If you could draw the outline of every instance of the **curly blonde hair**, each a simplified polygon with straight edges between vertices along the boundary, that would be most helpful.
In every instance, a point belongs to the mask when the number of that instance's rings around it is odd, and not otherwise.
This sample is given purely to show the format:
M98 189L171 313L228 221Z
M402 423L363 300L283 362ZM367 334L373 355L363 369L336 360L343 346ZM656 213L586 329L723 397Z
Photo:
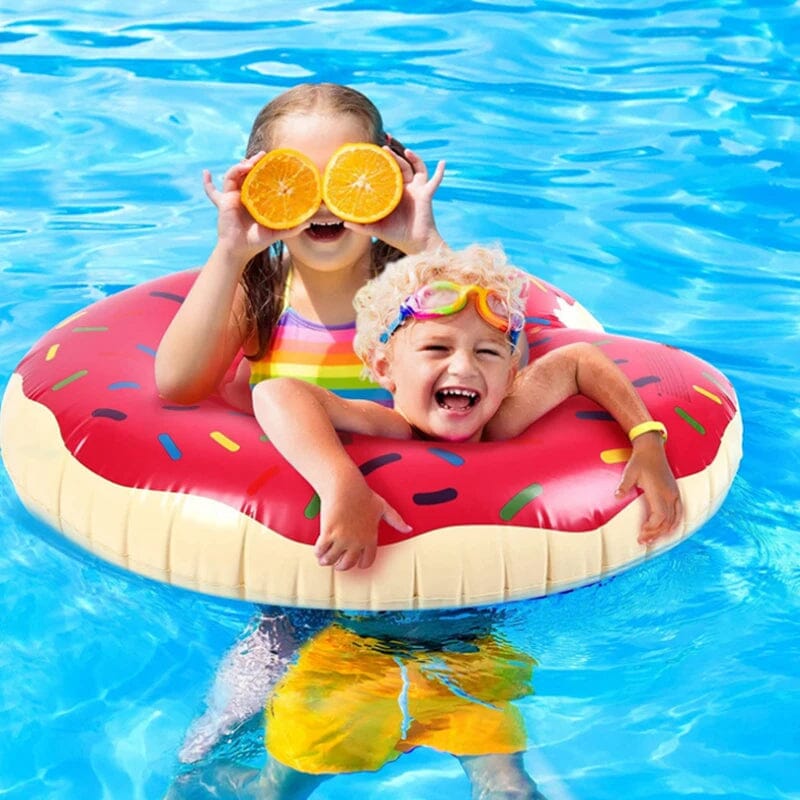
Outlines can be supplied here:
M380 344L380 337L397 317L401 304L419 288L438 280L447 280L466 285L474 284L500 293L505 297L511 310L525 314L525 296L528 283L525 273L510 264L501 248L472 245L461 251L454 251L444 247L434 251L404 257L387 265L382 273L365 284L357 293L354 299L356 315L356 332L353 345L356 353L364 363L366 375L373 377L370 368Z

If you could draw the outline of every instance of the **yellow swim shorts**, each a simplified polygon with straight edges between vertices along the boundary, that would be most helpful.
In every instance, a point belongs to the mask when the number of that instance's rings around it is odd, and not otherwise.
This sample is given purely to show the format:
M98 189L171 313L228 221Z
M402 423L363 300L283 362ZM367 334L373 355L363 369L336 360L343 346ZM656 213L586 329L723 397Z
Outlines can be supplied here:
M373 771L415 747L426 746L459 756L520 752L526 748L523 717L510 701L531 694L534 659L489 636L472 641L466 652L415 650L358 635L334 623L320 632L301 648L297 661L277 685L266 709L266 748L271 757L299 771L313 774Z

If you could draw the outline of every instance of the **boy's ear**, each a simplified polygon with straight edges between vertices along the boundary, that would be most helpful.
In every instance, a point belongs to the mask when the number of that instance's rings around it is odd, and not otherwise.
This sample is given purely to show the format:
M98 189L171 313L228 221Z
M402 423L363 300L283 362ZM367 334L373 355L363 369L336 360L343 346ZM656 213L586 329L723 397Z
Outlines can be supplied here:
M373 354L371 361L370 368L378 383L385 389L391 393L394 393L396 387L391 375L391 359L385 349L377 349Z

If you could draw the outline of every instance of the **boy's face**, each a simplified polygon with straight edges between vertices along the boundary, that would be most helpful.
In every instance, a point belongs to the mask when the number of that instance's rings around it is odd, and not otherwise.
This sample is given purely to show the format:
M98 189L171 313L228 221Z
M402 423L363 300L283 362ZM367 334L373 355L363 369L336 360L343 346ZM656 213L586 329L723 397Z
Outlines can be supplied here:
M484 321L470 302L462 311L435 319L409 321L392 336L387 351L378 354L372 366L382 385L394 394L395 407L409 423L424 435L443 441L479 441L485 425L494 415L511 388L516 368L507 336Z

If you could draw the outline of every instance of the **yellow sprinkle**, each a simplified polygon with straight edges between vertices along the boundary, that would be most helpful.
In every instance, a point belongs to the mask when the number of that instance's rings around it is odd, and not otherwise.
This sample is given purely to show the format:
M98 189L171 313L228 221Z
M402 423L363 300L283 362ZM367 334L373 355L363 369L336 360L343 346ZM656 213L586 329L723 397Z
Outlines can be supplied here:
M600 455L601 459L604 463L610 464L621 463L629 460L632 450L631 448L619 448L617 449L611 449L602 451Z
M721 405L722 401L717 395L699 386L693 384L692 388L699 393L704 396Z
M548 290L546 286L539 281L538 279L533 276L528 276L529 282L535 286L543 292L547 293Z
M86 310L82 310L70 316L58 324L56 325L54 329L58 329L63 327L78 318L82 316L86 313Z
M214 431L210 433L210 438L223 447L231 452L236 452L240 449L240 445L233 441L222 433L218 431Z
M60 345L58 344L53 344L48 350L44 360L51 361L56 355L58 349Z

